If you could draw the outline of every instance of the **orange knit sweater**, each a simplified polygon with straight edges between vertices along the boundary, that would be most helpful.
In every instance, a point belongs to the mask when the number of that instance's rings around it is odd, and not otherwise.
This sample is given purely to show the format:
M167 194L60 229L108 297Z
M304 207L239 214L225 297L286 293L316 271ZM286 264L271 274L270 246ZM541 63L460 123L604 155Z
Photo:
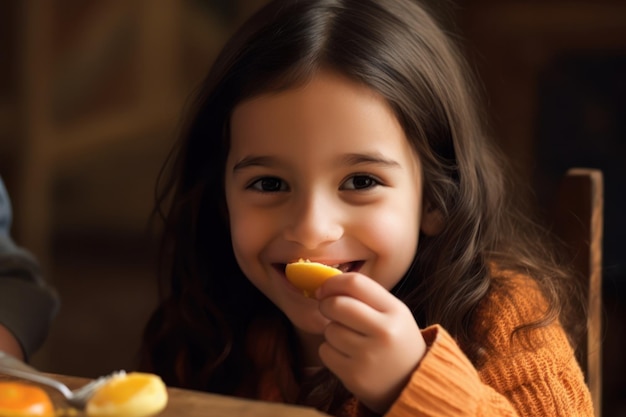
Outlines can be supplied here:
M558 323L532 331L531 336L536 343L535 349L529 350L520 338L511 338L512 331L518 325L536 317L545 303L534 282L528 278L516 276L510 278L513 290L508 292L501 289L493 290L481 304L476 315L475 331L484 333L497 354L487 358L484 364L477 371L472 365L449 334L439 326L432 326L422 331L430 348L403 392L387 413L387 417L449 416L593 416L593 409L590 395L579 366L562 327Z

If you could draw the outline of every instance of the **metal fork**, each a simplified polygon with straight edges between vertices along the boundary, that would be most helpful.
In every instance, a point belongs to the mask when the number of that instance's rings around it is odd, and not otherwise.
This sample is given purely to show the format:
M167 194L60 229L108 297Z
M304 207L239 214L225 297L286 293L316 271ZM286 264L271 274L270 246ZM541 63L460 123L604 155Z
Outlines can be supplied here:
M105 376L100 377L75 390L71 390L64 384L54 379L43 374L36 369L26 364L22 361L0 350L0 372L9 375L34 382L46 385L55 389L60 392L71 406L80 410L84 409L90 397L94 394L96 390L102 386L113 377L126 375L124 370L117 371Z

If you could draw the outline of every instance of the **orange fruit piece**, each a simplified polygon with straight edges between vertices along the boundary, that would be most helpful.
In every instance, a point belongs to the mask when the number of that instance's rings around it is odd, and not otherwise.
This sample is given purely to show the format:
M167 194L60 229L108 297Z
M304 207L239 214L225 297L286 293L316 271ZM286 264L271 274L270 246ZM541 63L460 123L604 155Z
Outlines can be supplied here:
M114 377L95 392L88 402L85 410L88 417L145 417L157 414L165 408L168 398L166 387L160 377L151 373L132 372Z
M299 261L287 264L285 271L288 280L297 288L301 290L306 297L312 297L315 292L322 284L324 282L331 277L343 273L338 269L321 263L300 259Z
M35 385L19 382L5 381L0 383L0 416L5 417L50 417L54 416L54 408L51 400L48 394L40 387Z

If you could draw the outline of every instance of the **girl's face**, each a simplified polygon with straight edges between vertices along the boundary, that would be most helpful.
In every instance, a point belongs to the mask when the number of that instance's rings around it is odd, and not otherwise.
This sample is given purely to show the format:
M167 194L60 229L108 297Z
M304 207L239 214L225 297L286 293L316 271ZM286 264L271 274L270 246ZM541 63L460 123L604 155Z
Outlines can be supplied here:
M252 283L281 309L298 329L307 333L321 334L326 323L317 309L317 301L304 296L287 281L284 270L287 263L303 258L331 265L340 265L341 270L361 272L390 290L401 279L409 267L417 248L422 206L422 178L420 161L410 145L397 119L384 99L368 88L333 73L321 71L305 86L258 96L243 102L236 107L231 118L231 145L225 172L226 195L234 252L241 269Z

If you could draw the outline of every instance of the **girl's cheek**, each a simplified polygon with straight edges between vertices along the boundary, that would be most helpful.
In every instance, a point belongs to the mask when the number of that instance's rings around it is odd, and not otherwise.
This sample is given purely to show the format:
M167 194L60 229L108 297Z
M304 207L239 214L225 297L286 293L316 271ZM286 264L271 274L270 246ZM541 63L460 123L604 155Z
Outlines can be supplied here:
M374 216L368 224L367 228L363 230L362 241L376 256L376 262L370 276L388 289L392 288L404 275L410 266L417 249L419 230L417 220L408 220L416 217L414 212L402 211L392 216L393 210L386 215Z
M271 235L271 222L267 218L256 216L251 213L235 213L236 215L232 216L230 224L232 241L235 251L243 255L256 257L264 248L267 245Z

